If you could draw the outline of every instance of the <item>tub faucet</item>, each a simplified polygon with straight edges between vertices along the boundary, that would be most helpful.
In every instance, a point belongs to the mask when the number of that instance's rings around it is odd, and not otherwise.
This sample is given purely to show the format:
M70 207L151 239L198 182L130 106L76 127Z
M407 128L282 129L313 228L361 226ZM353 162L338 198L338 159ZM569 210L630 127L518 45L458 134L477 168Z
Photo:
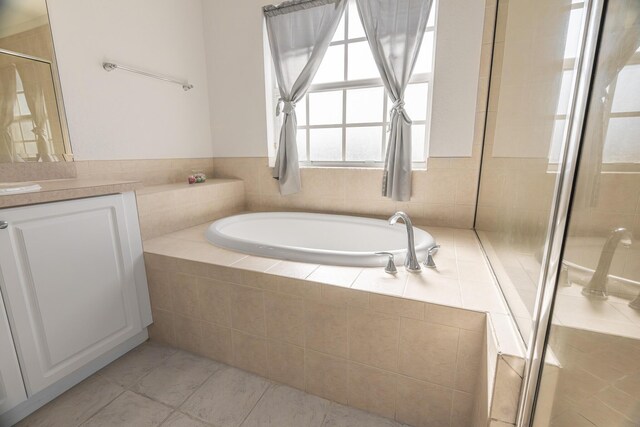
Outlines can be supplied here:
M400 219L403 221L406 227L408 240L408 246L404 264L406 269L411 272L420 272L421 270L420 263L418 262L416 252L415 253L414 235L412 223L409 217L406 213L399 211L389 218L389 224L394 225Z
M610 234L604 246L599 259L597 267L591 279L582 291L582 295L603 299L607 299L607 284L609 272L615 251L619 243L622 243L626 248L632 244L632 235L630 231L625 228L616 228Z

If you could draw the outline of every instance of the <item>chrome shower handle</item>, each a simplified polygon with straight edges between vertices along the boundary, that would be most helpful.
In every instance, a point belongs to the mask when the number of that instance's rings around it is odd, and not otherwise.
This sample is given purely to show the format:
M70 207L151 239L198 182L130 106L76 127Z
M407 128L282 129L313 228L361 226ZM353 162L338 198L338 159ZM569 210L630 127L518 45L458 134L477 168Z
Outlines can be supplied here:
M388 256L388 261L385 270L386 273L394 275L397 274L397 269L395 265L394 256L394 254L390 252L377 252L374 254L381 256Z

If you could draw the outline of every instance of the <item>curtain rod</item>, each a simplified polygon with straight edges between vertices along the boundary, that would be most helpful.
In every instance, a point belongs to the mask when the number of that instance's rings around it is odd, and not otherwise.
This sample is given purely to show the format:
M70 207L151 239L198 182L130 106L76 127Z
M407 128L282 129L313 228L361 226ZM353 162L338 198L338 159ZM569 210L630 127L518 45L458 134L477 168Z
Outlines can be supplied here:
M293 12L296 11L322 6L333 3L338 3L344 0L289 0L276 5L268 5L263 7L263 12L265 16L275 16Z
M119 64L114 63L110 62L104 62L102 65L104 69L108 72L119 69L161 80L174 83L181 85L184 91L187 91L195 87L187 81L181 81L171 77L163 75L156 74L141 70Z

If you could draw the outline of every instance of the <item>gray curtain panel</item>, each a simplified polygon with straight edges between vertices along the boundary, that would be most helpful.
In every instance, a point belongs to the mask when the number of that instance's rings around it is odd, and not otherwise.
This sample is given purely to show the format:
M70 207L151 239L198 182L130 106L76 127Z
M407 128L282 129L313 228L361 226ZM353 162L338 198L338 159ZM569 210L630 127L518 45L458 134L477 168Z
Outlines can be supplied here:
M283 119L273 177L279 180L280 194L287 195L300 191L301 186L296 139L297 125L295 104L303 98L319 67L346 7L347 0L298 0L283 3L277 6L267 6L263 8L271 53L280 94L277 110L277 114L283 113Z
M358 11L374 58L387 92L393 103L391 111L389 137L385 160L382 188L382 195L396 201L406 201L410 199L411 191L411 120L404 108L404 93L416 61L426 28L430 10L433 0L357 0Z

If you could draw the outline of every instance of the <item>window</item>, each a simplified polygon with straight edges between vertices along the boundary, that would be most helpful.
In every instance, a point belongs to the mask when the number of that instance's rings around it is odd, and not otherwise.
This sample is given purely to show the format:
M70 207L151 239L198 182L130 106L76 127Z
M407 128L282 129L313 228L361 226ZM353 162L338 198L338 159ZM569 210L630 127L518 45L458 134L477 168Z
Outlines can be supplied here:
M388 137L387 131L391 102L386 94L362 27L356 6L355 0L351 0L320 67L306 96L296 106L298 125L297 141L300 164L327 166L370 166L382 164ZM426 31L410 83L405 91L405 108L413 122L412 131L413 162L424 162L429 129L430 101L430 91L433 74L433 66L435 31L435 6L432 7ZM279 133L280 125L276 122L275 131ZM277 99L277 88L274 94Z
M628 63L620 72L610 87L613 92L611 109L608 113L608 122L603 154L603 163L615 164L626 163L640 163L640 146L637 142L636 136L640 130L640 100L636 94L640 92L640 47ZM584 2L574 0L572 4L564 55L564 68L551 148L550 157L550 163L558 163L565 124L571 86L575 71L578 41L584 6Z
M38 156L37 137L33 131L34 125L31 112L27 103L23 85L19 74L16 71L16 93L17 97L14 106L14 116L10 128L11 135L14 145L16 154L26 160L37 160ZM51 134L50 124L47 119L45 133L47 136ZM49 143L53 142L49 138Z

